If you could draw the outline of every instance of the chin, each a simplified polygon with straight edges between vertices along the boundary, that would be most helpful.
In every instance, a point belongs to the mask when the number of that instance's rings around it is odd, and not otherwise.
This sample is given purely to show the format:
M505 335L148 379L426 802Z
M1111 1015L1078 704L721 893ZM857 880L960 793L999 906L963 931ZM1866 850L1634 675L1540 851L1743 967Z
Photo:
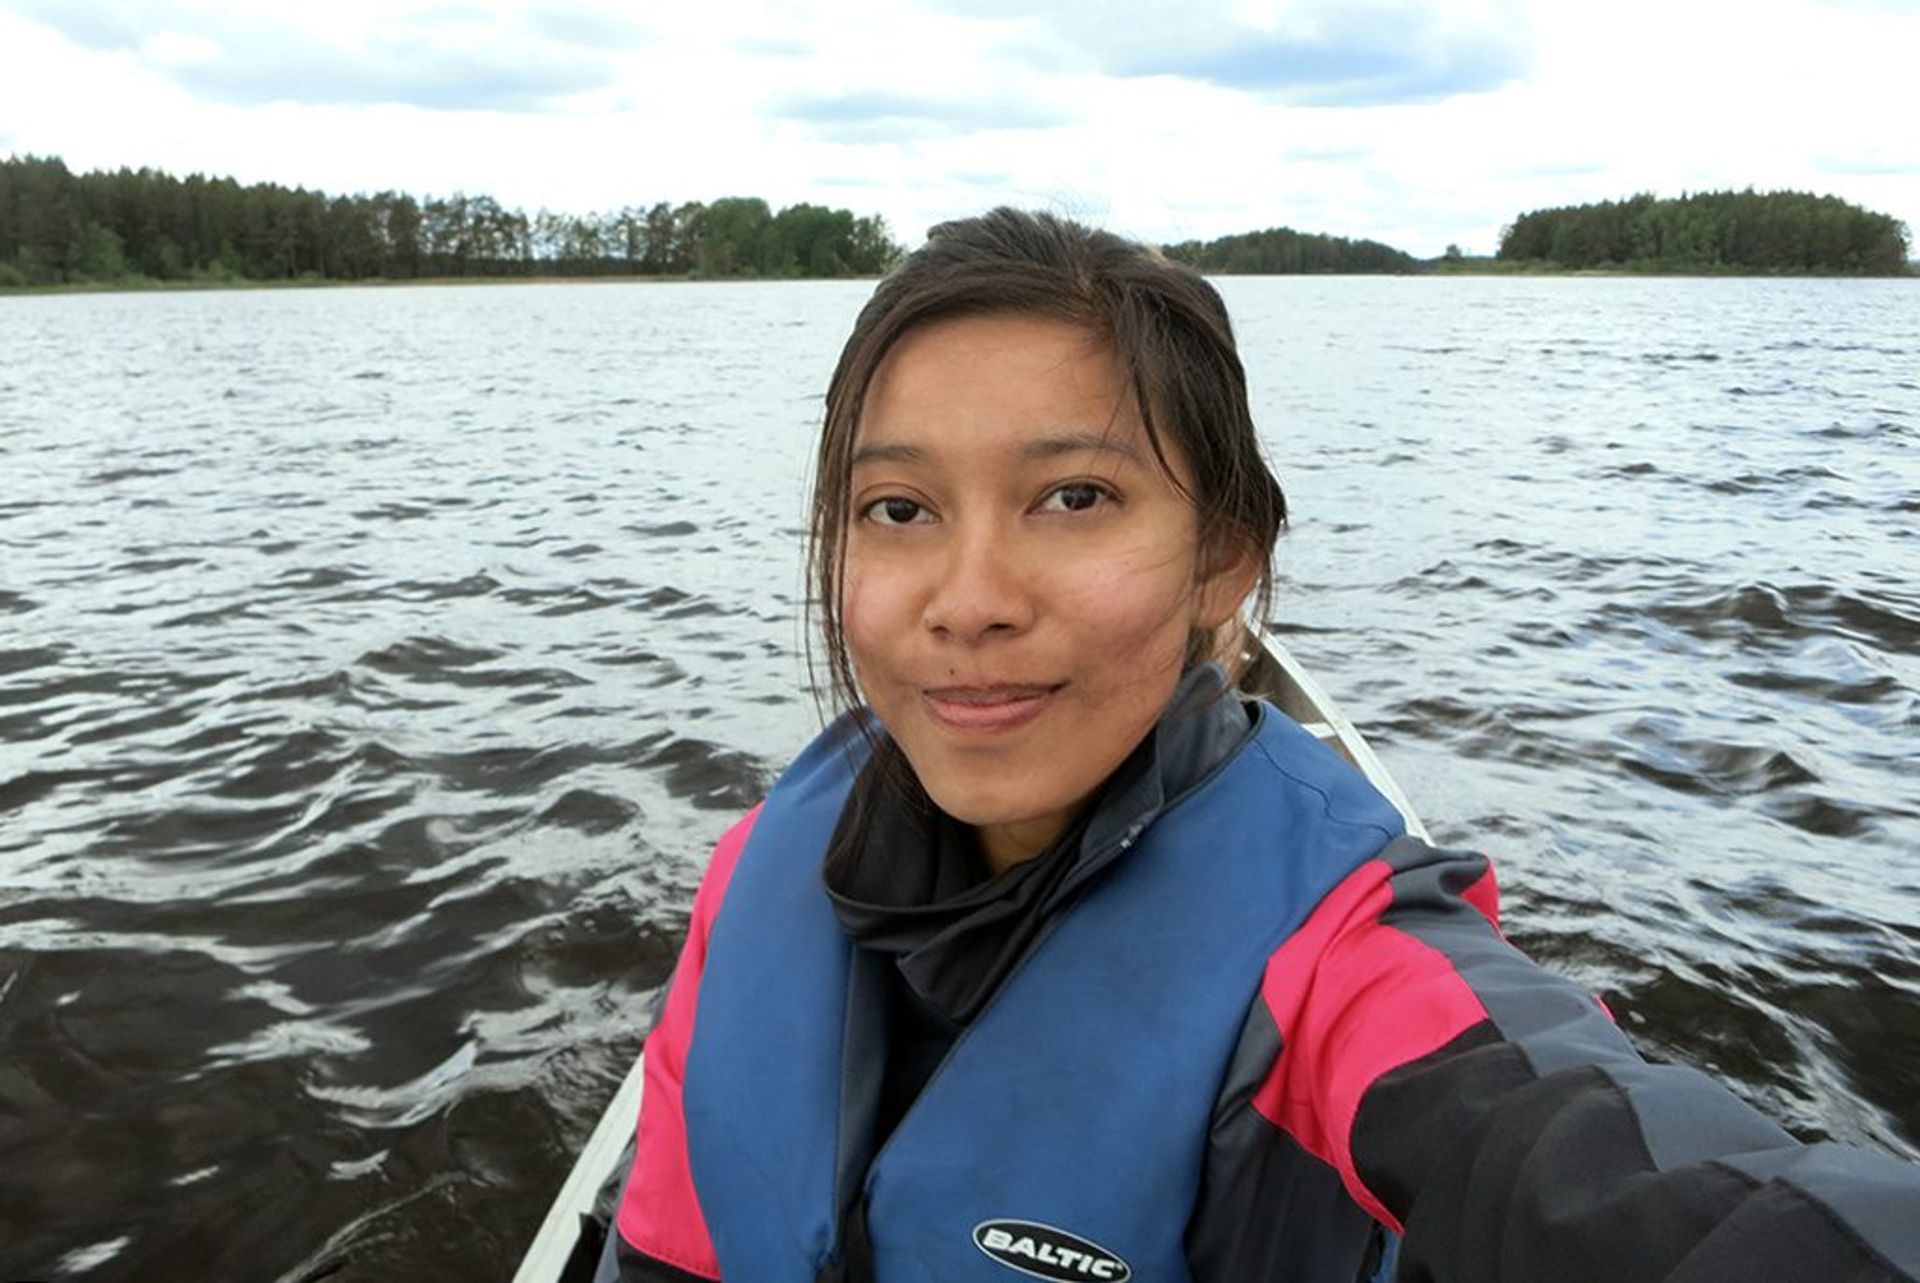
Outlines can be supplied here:
M1025 829L1064 824L1099 785L1105 774L1084 782L1064 778L1045 763L1015 762L982 771L980 763L921 763L908 756L925 791L937 807L955 820L978 829Z
M946 786L928 781L923 775L922 784L931 799L940 810L957 821L974 827L1003 826L1022 824L1063 809L1071 803L1066 800L1052 801L1036 798L1013 796L1006 790L997 790L971 783L963 787Z

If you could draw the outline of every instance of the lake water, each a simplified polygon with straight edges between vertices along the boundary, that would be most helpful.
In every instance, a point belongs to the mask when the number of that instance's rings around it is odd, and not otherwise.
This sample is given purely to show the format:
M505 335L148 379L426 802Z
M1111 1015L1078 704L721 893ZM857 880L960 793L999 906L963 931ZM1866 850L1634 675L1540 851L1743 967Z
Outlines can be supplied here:
M644 1007L668 973L708 847L817 725L801 659L803 483L827 371L869 284L523 286L0 298L0 1182L0 1278L506 1279L585 1134L636 1050ZM1227 279L1263 429L1297 517L1282 550L1277 630L1371 736L1440 840L1486 848L1500 867L1514 940L1597 990L1649 1055L1703 1064L1792 1129L1920 1155L1920 283L1914 281Z

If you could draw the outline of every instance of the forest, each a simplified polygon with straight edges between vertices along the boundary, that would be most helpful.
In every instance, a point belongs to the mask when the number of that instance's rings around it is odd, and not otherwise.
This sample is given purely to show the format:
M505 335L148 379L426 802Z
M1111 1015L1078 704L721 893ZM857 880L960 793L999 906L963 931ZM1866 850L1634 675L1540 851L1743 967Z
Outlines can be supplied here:
M1642 193L1625 200L1539 210L1520 215L1502 234L1496 259L1511 263L1536 263L1565 270L1618 269L1637 271L1902 275L1908 271L1909 230L1897 220L1833 197L1788 191L1761 193L1751 190L1695 193L1668 200Z
M1204 242L1190 241L1164 246L1165 254L1209 274L1372 274L1417 272L1420 263L1404 252L1375 241L1301 232L1284 227L1231 235Z
M73 173L57 158L16 157L0 160L0 288L347 280L545 277L760 278L877 276L903 254L882 218L803 202L773 211L764 199L749 197L641 205L582 215L510 209L486 194L420 198L391 191L350 196L194 174L183 179L150 168ZM1209 274L1354 274L1516 270L1863 275L1906 275L1911 241L1903 223L1831 196L1746 190L1652 197L1528 211L1503 230L1495 259L1466 259L1454 246L1440 259L1420 260L1381 242L1277 228L1167 245L1167 255Z
M149 168L73 174L60 159L27 156L0 160L0 287L94 284L556 276L729 277L820 277L880 275L901 253L882 219L806 203L774 211L760 198L736 197L574 215L506 208L488 195L417 198L392 191L349 196L197 175L182 179Z

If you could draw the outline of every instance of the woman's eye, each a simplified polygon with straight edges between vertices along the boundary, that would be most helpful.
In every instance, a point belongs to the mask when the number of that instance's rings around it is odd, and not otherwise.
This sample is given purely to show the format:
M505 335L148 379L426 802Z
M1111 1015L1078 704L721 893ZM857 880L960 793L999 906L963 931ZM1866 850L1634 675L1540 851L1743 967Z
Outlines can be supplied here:
M1077 512L1089 510L1103 501L1110 500L1113 496L1102 487L1089 483L1072 483L1052 489L1042 502L1043 509Z
M868 505L866 512L868 519L880 525L907 525L922 520L927 513L922 505L911 499L895 497L879 499Z

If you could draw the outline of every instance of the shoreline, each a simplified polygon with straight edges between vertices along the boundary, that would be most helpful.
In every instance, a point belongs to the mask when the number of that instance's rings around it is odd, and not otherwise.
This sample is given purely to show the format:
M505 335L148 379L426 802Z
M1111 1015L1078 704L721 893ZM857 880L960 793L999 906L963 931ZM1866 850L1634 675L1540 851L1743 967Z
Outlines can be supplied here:
M1807 270L1803 271L1752 270L1729 267L1703 268L1613 266L1609 267L1567 268L1554 265L1475 258L1450 262L1442 260L1431 261L1420 271L1408 275L1457 276L1616 278L1753 279L1786 280L1883 280L1920 279L1920 264L1909 264L1905 271L1897 273L1869 273Z
M224 280L170 280L143 278L107 282L91 281L36 285L0 285L0 297L42 295L328 289L345 288L403 288L429 286L550 285L560 284L589 285L730 284L743 283L878 280L878 276L810 277L761 276L706 277L690 275L553 274L515 275L428 276L407 278L302 278L259 280L240 278Z
M360 288L462 287L544 285L615 285L803 283L829 281L878 281L878 276L804 277L772 276L707 277L691 275L539 274L532 275L329 278L198 280L166 280L147 278L119 281L0 286L0 297L64 295ZM1920 280L1920 267L1897 275L1856 273L1638 269L1626 267L1572 269L1524 264L1496 265L1497 260L1470 260L1465 263L1427 266L1411 272L1361 273L1202 273L1209 277L1440 277L1513 278L1837 280Z

